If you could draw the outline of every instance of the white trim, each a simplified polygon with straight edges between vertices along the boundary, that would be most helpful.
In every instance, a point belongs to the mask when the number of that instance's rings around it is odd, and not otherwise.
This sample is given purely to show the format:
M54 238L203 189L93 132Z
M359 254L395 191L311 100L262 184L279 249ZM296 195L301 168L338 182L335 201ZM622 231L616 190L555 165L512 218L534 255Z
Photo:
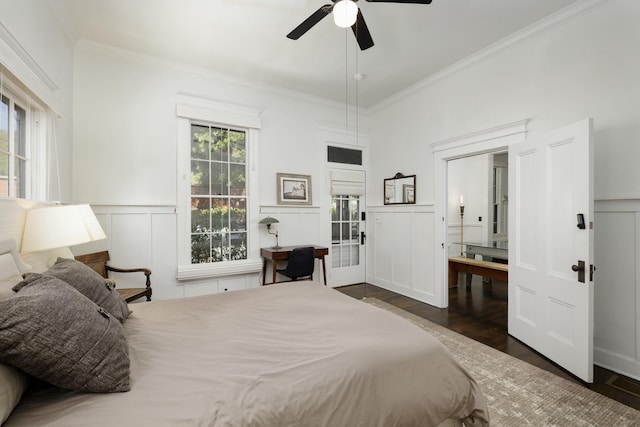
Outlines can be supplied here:
M172 214L176 213L176 206L170 205L123 205L101 204L90 204L95 214Z
M504 138L515 135L519 138L522 133L526 132L528 119L508 123L483 130L477 131L436 142L431 144L434 153L437 152L454 149L471 145L475 145L487 141Z
M177 265L178 265L176 278L180 281L254 273L262 267L259 255L259 231L258 227L259 215L259 145L260 111L252 108L177 93L176 113L177 117L177 181ZM241 128L246 131L247 204L247 260L200 264L191 264L190 237L191 218L190 213L190 138L192 121L202 121L212 124Z
M176 112L177 117L186 118L192 120L199 120L214 123L257 129L261 128L260 112L259 110L239 105L222 102L181 94L176 94L177 99Z
M176 277L177 281L183 281L196 280L206 278L231 276L257 273L261 271L263 263L262 259L249 259L245 260L222 263L222 265L204 264L198 264L178 265L178 269Z
M448 231L447 200L447 179L448 161L469 156L505 150L511 145L525 140L527 128L528 119L508 123L490 128L443 140L432 144L434 159L434 198L435 204L434 237L433 246L435 259L433 276L434 284L434 300L436 306L443 308L448 307L447 277L448 273L447 264L447 235Z
M27 87L50 108L61 118L63 109L61 104L54 94L59 89L55 82L45 71L3 24L0 21L0 62L4 67Z

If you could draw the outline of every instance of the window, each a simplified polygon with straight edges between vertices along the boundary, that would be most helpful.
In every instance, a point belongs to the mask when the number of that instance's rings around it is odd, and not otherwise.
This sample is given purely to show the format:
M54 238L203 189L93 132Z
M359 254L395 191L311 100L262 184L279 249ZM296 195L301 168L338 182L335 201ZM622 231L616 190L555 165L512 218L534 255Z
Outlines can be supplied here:
M247 200L246 177L246 131L207 125L191 124L191 263L195 264L247 259Z
M331 163L351 164L356 165L362 165L362 150L343 148L342 147L328 146L327 149L327 161Z
M360 196L354 195L333 195L331 196L332 262L332 267L335 268L357 265L360 263L360 243L359 239L360 235Z
M28 186L26 171L29 160L27 156L26 127L26 110L23 108L12 99L3 94L0 103L0 196L4 196L18 198L27 198L28 195L26 190Z
M177 112L178 122L178 266L177 280L184 281L205 278L256 273L261 272L262 262L259 253L258 225L259 213L258 151L260 120L258 111L246 107L178 94Z
M40 126L41 108L32 101L30 97L16 86L4 73L0 72L0 197L32 199L42 199L44 194L44 183L45 175L36 164L44 164L43 160L37 161L39 153L40 159L44 154L44 148L40 148L45 136Z

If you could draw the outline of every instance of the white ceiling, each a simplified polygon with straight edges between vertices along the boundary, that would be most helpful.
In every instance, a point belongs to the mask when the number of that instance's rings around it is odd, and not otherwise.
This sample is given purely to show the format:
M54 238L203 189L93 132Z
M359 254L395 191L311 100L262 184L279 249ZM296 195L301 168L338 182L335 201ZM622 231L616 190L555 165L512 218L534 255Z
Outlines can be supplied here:
M285 37L288 33L328 0L60 0L63 12L77 37L116 47L206 68L210 70L343 102L355 102L345 87L347 79L352 79L356 70L366 77L358 83L357 102L364 107L369 107L475 53L575 3L582 3L587 0L436 0L430 5L358 2L376 46L360 52L351 31L336 27L329 15L296 42Z

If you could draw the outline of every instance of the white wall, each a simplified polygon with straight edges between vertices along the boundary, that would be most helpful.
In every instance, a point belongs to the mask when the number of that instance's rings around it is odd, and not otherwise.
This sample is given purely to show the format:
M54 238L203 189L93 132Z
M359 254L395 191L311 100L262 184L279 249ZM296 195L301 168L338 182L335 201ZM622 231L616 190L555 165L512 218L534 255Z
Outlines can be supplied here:
M463 242L482 243L486 244L488 240L488 225L491 221L489 214L489 199L492 184L490 180L492 166L489 153L475 156L466 157L449 161L447 173L448 179L448 205L447 209L448 215L448 236L449 254L460 254L461 223L464 225ZM461 222L460 209L460 196L464 196L464 215Z
M370 139L367 200L369 205L368 240L368 281L423 300L431 299L442 279L433 275L434 240L441 221L434 214L433 142L527 118L530 136L588 117L594 118L596 146L596 284L596 362L635 377L640 377L640 274L638 270L640 174L636 159L640 158L640 56L635 54L640 36L640 3L635 0L613 0L590 12L486 56L480 56L392 98L371 111L371 128L366 125L366 114L361 111L362 128L369 129ZM62 186L60 198L67 201L73 175L73 201L92 202L111 238L93 249L109 248L116 263L132 265L141 264L152 267L156 299L193 295L255 285L257 276L179 286L175 279L176 130L175 93L185 93L262 109L260 202L263 212L271 212L275 203L275 172L311 174L314 178L314 208L285 211L296 223L285 227L292 233L281 236L283 243L296 244L309 237L309 224L328 242L329 232L323 232L326 190L321 184L325 175L324 144L317 137L319 124L343 124L344 106L215 75L208 72L83 43L78 46L72 68L73 37L56 20L48 2L37 0L3 0L0 6L0 23L12 37L3 36L0 60L11 63L10 71L41 89L37 90L61 116L56 127ZM417 175L417 206L382 207L382 180L399 172ZM55 89L44 89L43 82L7 47L8 39L14 39L54 83ZM262 233L261 245L272 245L272 237Z
M371 113L371 155L370 182L381 182L369 195L370 204L382 200L382 179L400 170L404 173L416 173L418 178L417 203L427 205L439 202L434 197L433 155L429 144L527 118L528 136L533 136L588 117L594 118L595 158L595 195L598 207L615 200L629 200L636 204L640 198L640 169L637 165L640 154L640 56L634 54L640 35L640 2L633 0L614 0L534 36L462 66L415 87L410 91L373 109ZM639 241L636 209L623 214L599 211L595 219L596 241L596 362L636 378L640 377L640 277L637 271ZM368 265L368 277L372 283L396 289L400 288L377 278ZM384 236L394 234L389 228L377 227L375 231ZM617 245L611 236L625 235L624 244ZM440 218L426 226L440 227ZM432 276L424 269L423 281ZM391 137L395 142L392 147L386 143ZM426 286L444 286L437 283ZM424 237L416 235L415 241Z
M279 218L280 241L282 245L307 244L330 245L328 209L329 199L326 177L326 140L321 137L329 125L344 129L345 105L215 74L204 70L80 41L75 51L75 65L73 199L92 203L109 237L102 249L110 250L114 263L125 267L146 266L152 269L154 298L162 299L257 286L260 280L259 274L224 279L177 282L175 278L177 266L176 241L176 161L177 145L176 94L194 95L202 98L246 106L261 111L259 170L261 216L271 215ZM276 172L312 175L313 207L276 207ZM260 246L273 246L273 238L261 229ZM361 128L366 127L366 112L360 111ZM352 128L344 134L356 144ZM363 145L367 140L361 136L356 143Z
M50 185L47 200L71 201L71 191L72 170L69 166L72 160L73 94L73 39L56 18L48 2L39 0L1 0L0 5L0 69L5 67L32 91L41 102L54 112L50 116L55 118L55 142L57 153L53 153L54 148L53 133L49 128L48 142L50 148L48 169ZM56 157L60 164L60 185L58 187Z

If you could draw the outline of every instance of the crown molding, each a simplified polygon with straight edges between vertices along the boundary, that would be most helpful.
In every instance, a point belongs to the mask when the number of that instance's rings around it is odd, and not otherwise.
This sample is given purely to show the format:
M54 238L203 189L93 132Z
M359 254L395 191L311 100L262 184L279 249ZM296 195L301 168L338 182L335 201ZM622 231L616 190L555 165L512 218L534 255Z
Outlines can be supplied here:
M50 108L61 119L65 110L55 94L59 88L55 82L29 53L2 22L0 22L0 71L4 68L13 75L34 95Z
M292 90L286 89L281 87L234 76L229 74L213 71L204 67L188 64L178 62L143 53L136 52L100 43L84 38L80 38L76 45L76 50L80 50L90 51L114 58L157 67L161 67L173 69L179 72L189 73L211 78L232 84L275 94L278 96L285 96L307 102L309 102L334 108L344 109L346 104L340 102ZM367 114L368 109L363 107L358 107L358 111L363 114ZM347 104L348 111L355 111L356 107L352 104Z
M616 0L581 0L560 10L553 14L500 40L495 43L464 58L395 94L369 108L370 114L391 105L409 96L419 90L472 65L501 52L521 42L556 28L594 11Z

